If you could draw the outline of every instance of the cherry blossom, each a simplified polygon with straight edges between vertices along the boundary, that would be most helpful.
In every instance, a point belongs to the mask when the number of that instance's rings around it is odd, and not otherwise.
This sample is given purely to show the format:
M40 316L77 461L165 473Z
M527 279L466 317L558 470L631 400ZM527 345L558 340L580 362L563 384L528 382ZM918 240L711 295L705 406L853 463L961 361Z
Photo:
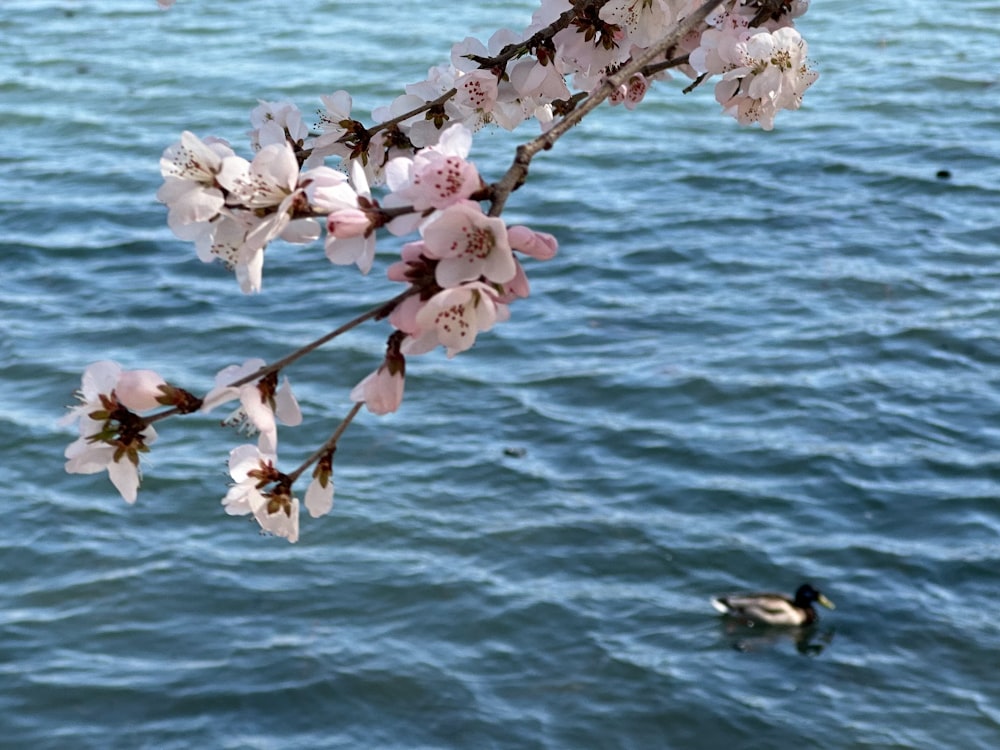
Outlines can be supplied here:
M331 156L348 157L352 148L345 142L341 141L352 124L351 111L353 103L351 95L346 90L339 90L331 94L319 96L325 108L321 113L317 127L322 133L314 138L307 139L303 145L312 152L303 166L309 167L322 165L325 158Z
M304 503L311 517L317 518L329 513L333 506L335 488L334 485L332 464L333 454L332 451L323 454L318 460L313 473L313 478L306 492Z
M325 445L290 475L277 470L277 424L298 425L303 417L289 386L259 358L222 369L204 400L171 385L152 370L125 370L110 360L93 364L84 372L77 405L63 421L78 422L79 436L65 451L67 472L106 472L127 502L135 501L141 478L139 457L157 437L151 425L163 418L240 401L224 422L260 436L256 445L237 446L228 456L232 482L222 502L228 515L253 515L262 530L293 542L298 540L300 507L291 485L315 463L303 504L312 518L330 513L334 495L332 462L338 439L364 403L370 414L385 415L400 408L405 386L406 357L444 347L449 358L473 346L479 333L510 317L508 305L532 291L522 260L550 260L559 248L555 236L517 225L508 228L499 215L512 191L523 183L532 154L550 146L606 95L610 104L636 108L654 82L672 66L694 79L692 89L716 75L715 98L738 122L772 129L777 111L798 108L817 74L808 68L806 44L793 25L809 0L719 2L712 12L704 0L540 0L529 26L521 31L498 29L485 44L470 37L452 47L449 62L429 68L426 78L371 113L371 127L352 116L353 99L345 89L324 96L314 135L294 103L260 101L250 114L252 160L238 156L226 142L185 132L159 159L163 183L156 195L167 208L167 224L177 237L193 242L201 261L221 260L236 276L243 293L261 291L265 252L275 240L304 244L319 239L325 226L324 251L332 264L357 266L366 275L374 264L377 231L384 228L400 237L419 232L420 240L405 243L385 274L407 289L281 360L285 366L366 319L386 319L393 328L383 361L349 391L354 406ZM468 159L474 133L489 123L512 131L532 117L548 136L525 144L507 175L489 184ZM660 54L680 22L679 43ZM624 81L608 95L607 80ZM324 161L339 158L339 172ZM165 9L174 0L156 0Z
M66 448L64 455L66 459L65 470L70 473L92 474L107 470L110 479L125 501L135 503L140 482L139 454L148 451L148 446L156 440L157 434L152 427L118 400L115 390L124 371L118 363L107 360L94 363L86 367L77 396L80 403L61 420L62 425L78 421L79 437Z
M622 29L629 44L640 47L649 47L665 36L670 27L675 22L673 10L666 0L610 0L601 8L599 15L601 19L617 26Z
M114 391L122 372L121 364L111 360L103 360L91 364L84 370L81 380L81 386L76 392L76 397L79 403L74 407L60 420L60 424L70 424L103 407L102 396L108 396Z
M355 402L363 402L370 413L381 415L397 411L403 398L405 377L405 358L400 352L400 347L404 334L397 333L390 337L385 358L382 364L354 387L350 393L350 399Z
M474 58L490 58L498 56L506 46L519 44L525 37L509 29L502 28L493 33L486 44L474 37L467 37L452 47L450 57L453 68L463 73L475 71L480 69L480 65Z
M122 497L129 504L135 504L141 480L138 455L138 445L142 445L142 450L156 440L157 434L151 426L141 431L131 444L111 444L94 440L96 435L82 435L67 447L64 454L66 459L65 470L69 473L92 474L107 470L111 481Z
M472 141L472 132L459 122L442 131L437 144L419 151L413 158L401 157L392 160L386 167L386 184L392 192L393 204L386 200L386 205L411 205L417 211L424 211L431 208L443 209L473 195L483 184L476 167L470 162L466 161Z
M266 146L276 144L282 144L289 140L296 144L302 144L309 134L308 128L303 124L300 110L292 102L270 102L260 101L258 106L251 113L251 124L255 127L249 133L252 148L257 151Z
M159 374L151 370L130 370L121 372L114 387L115 393L120 403L130 410L138 412L146 411L164 405L166 382Z
M211 229L210 242L199 245L199 255L204 261L219 257L235 273L242 291L249 293L261 291L265 247L277 237L292 243L304 244L317 239L320 233L319 223L308 214L308 200L305 186L330 180L335 172L327 167L320 167L300 174L298 162L290 145L284 141L263 147L251 162L235 155L225 158L217 180L228 192L227 202L231 205Z
M317 518L327 514L332 510L334 497L334 483L332 477L328 476L324 479L318 477L313 479L307 489L304 501L307 510L312 518Z
M772 130L777 111L781 109L796 109L800 106L804 92L818 78L818 74L808 68L805 59L807 45L795 28L784 27L772 32L758 30L734 47L738 65L725 73L716 87L716 97L725 110L743 124L758 122L764 130Z
M527 298L530 294L530 284L522 265L515 260L516 266L516 271L514 276L511 280L500 286L497 295L497 302L507 305L519 298Z
M327 220L326 256L333 263L339 265L355 264L366 275L372 267L375 251L375 228L366 209L375 207L364 168L358 161L351 161L351 187L343 183L330 185L313 191L310 201L317 210L328 213Z
M759 123L765 131L773 128L775 116L780 109L796 109L800 106L804 92L819 76L807 66L807 47L799 32L790 26L792 14L804 12L802 5L793 5L790 13L777 20L768 21L765 28L754 28L749 26L756 9L738 6L733 10L710 17L712 27L702 33L699 46L690 54L690 64L697 72L723 75L715 89L716 98L727 113L743 124Z
M427 255L440 260L436 269L437 283L443 287L450 287L485 276L488 280L503 284L514 276L515 270L512 252L508 241L506 227L502 219L486 216L477 202L464 200L450 206L421 228Z
M499 101L495 111L507 113L510 106L508 100L513 100L518 106L521 121L534 116L543 126L553 120L552 102L559 100L568 100L571 96L566 80L555 64L543 64L530 56L514 62L508 71L509 84L514 92L505 96ZM504 125L497 116L493 120L510 129L520 123L514 123L512 118L508 113L507 118L510 125ZM501 91L506 88L501 84Z
M157 199L168 206L168 225L178 238L191 241L197 239L211 228L209 223L218 216L226 201L217 178L222 169L223 160L235 154L223 140L207 139L203 141L189 131L183 131L180 141L165 149L160 160L160 167L164 182L157 193Z
M492 119L490 115L497 101L498 93L497 77L493 72L485 70L476 70L459 76L456 80L457 95L453 101L453 105L460 115L459 121L471 121L476 125L484 124Z
M367 376L352 389L350 396L352 401L364 403L368 411L378 416L397 411L403 398L404 384L404 376L402 372L392 372L387 365L383 364Z
M508 240L513 249L541 261L549 260L555 256L558 250L558 240L551 234L532 230L526 226L516 225L507 228Z
M393 126L381 129L371 137L366 154L362 154L361 158L366 174L366 185L382 185L384 181L384 167L395 157L412 155L414 146L428 146L436 142L439 130L437 124L431 120L427 120L419 109L435 96L425 99L408 93L397 97L388 106L378 107L372 110L372 119L377 123L397 121ZM406 115L416 109L417 114Z
M201 410L207 412L224 403L238 399L241 405L223 421L251 432L260 432L259 445L264 453L276 453L277 441L277 430L276 419L288 426L298 426L302 420L302 414L286 377L278 389L276 373L236 386L232 384L252 375L265 366L264 360L253 358L240 365L227 366L217 374L214 388L205 396Z
M222 501L226 513L230 515L253 515L264 531L286 539L293 544L299 538L299 500L292 496L282 480L283 476L275 469L276 457L274 453L261 450L255 445L241 445L230 452L229 469L233 482ZM276 483L272 490L265 492L265 486Z
M457 287L445 289L431 297L421 308L415 317L420 333L407 339L402 348L403 354L417 354L429 351L440 344L445 347L449 358L473 346L478 332L490 330L497 321L509 317L507 306L496 301L495 292L490 286L481 282L470 282Z

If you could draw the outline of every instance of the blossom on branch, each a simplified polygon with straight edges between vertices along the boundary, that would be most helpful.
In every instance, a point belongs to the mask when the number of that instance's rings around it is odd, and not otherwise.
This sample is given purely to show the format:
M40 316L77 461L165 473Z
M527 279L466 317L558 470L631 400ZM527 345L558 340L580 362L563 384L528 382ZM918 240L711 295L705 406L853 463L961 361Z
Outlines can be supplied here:
M125 501L131 504L136 501L141 478L138 454L146 452L157 437L155 430L147 422L119 400L116 390L123 376L122 366L112 360L92 363L84 372L77 396L80 403L61 420L61 424L78 423L79 437L66 448L64 455L66 459L65 470L70 473L92 474L107 470L110 479ZM146 406L148 402L148 387L155 381L165 385L159 376L149 371L142 371L137 377L129 377L126 386L130 402L135 406Z
M398 157L390 161L386 168L386 185L392 192L386 206L409 205L419 212L429 209L442 209L469 198L484 185L475 166L466 160L471 146L472 132L462 124L454 124L443 130L436 145L422 149L412 158Z
M258 151L266 146L289 142L301 147L309 132L308 128L303 124L300 110L292 102L270 102L260 101L258 107L251 111L251 124L255 127L248 133L253 151Z
M311 189L309 193L310 203L316 210L327 214L326 222L327 236L325 243L326 256L333 263L339 265L356 264L363 274L368 274L374 261L377 204L372 198L365 170L359 162L353 161L351 165L351 186L343 180L335 183L331 182Z
M299 535L299 501L292 493L292 484L315 463L303 504L313 518L329 513L334 502L332 457L342 434L363 406L374 415L396 412L404 396L406 358L443 346L449 358L474 346L477 335L509 317L508 305L532 291L522 260L550 260L559 249L555 236L500 219L508 199L527 179L529 163L604 101L633 109L672 67L695 80L687 91L716 75L715 95L728 115L770 131L779 109L797 109L817 74L808 68L806 44L792 23L809 5L805 0L542 0L524 31L498 30L485 44L470 37L452 47L449 62L429 68L427 77L372 113L370 127L352 116L353 97L344 89L321 97L324 106L313 134L303 123L301 111L291 102L260 102L250 115L252 160L238 156L226 142L185 133L162 153L159 200L167 206L169 226L177 237L194 242L201 261L221 260L235 275L244 293L261 291L265 250L276 240L308 244L323 235L325 255L334 265L356 265L366 275L374 264L377 230L421 237L405 244L386 275L407 288L280 360L282 368L367 320L387 320L392 327L383 361L349 391L354 406L322 447L288 475L277 470L277 424L298 425L303 417L287 381L259 358L221 370L204 401L170 385L151 370L124 371L114 362L94 363L84 374L79 404L67 418L79 422L79 438L66 449L66 471L92 473L106 470L126 501L134 503L140 480L139 457L157 437L152 424L165 416L201 411L238 399L239 405L224 422L260 436L256 445L239 445L228 456L232 482L222 502L228 515L253 515L263 531L295 542ZM489 185L468 158L474 133L488 124L512 130L533 117L545 134L520 144L510 169ZM335 170L323 162L329 157L341 159ZM384 186L378 201L370 188Z
M225 197L217 178L222 169L223 160L235 154L228 144L218 139L207 139L203 141L189 131L183 131L180 141L165 149L160 160L160 167L164 182L157 193L157 199L168 206L168 225L178 238L191 241L196 240L211 229L210 223L219 215L225 203Z
M241 405L224 420L222 424L233 425L251 434L260 432L259 445L262 452L272 454L277 450L277 420L288 426L298 426L302 420L301 411L286 377L279 389L277 373L273 372L257 380L250 380L240 385L233 385L257 372L265 366L264 360L254 358L246 361L241 365L228 366L218 373L215 380L216 385L204 398L202 411L207 412L224 403L238 399Z
M558 241L552 234L534 231L525 226L516 225L507 228L509 243L513 249L541 261L549 260L555 256L558 250Z
M420 331L404 341L402 348L403 354L419 354L429 351L440 344L445 347L449 358L473 345L479 331L489 331L498 320L506 320L510 315L506 305L498 302L493 288L481 282L476 281L440 291L424 303L414 319Z
M363 402L370 413L380 415L395 412L399 407L403 398L405 379L405 358L400 351L400 346L405 336L404 332L398 332L390 336L384 361L379 367L355 386L350 393L350 399L356 403Z
M797 30L787 25L777 27L780 21L771 21L774 31L749 25L748 8L724 14L715 19L716 28L708 29L702 34L700 46L690 54L690 63L697 72L723 75L715 89L716 98L726 113L734 117L742 124L759 123L764 130L773 130L775 116L780 109L799 109L804 93L819 76L807 66L807 44Z
M347 157L352 153L352 147L344 139L357 122L351 119L352 97L347 91L340 90L328 95L321 95L320 98L326 108L318 113L320 117L317 127L323 132L318 136L306 140L304 146L312 151L304 166L321 165L326 157L332 156Z
M233 482L222 501L226 513L230 515L253 515L263 531L286 539L293 544L299 536L299 500L291 495L285 477L275 468L276 456L273 452L262 451L255 445L241 445L230 452L229 469ZM265 489L273 484L270 490Z
M485 216L479 203L472 201L464 200L450 206L421 228L426 256L440 260L436 268L436 280L441 287L452 287L484 277L490 281L502 284L513 278L515 271L514 257L508 240L506 226L501 218Z
M311 517L317 518L329 513L333 506L334 494L334 485L332 464L333 456L333 450L325 453L318 459L313 474L313 478L307 490L304 501L305 506Z

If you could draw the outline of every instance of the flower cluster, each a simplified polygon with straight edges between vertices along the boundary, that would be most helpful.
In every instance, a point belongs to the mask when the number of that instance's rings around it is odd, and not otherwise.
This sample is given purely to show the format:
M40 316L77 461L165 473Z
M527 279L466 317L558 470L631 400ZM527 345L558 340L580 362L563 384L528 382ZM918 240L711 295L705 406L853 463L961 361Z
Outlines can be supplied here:
M395 234L417 232L422 239L404 245L400 262L388 269L389 279L410 285L413 291L390 316L394 326L408 336L398 347L404 354L423 353L442 344L450 357L473 346L477 333L508 317L507 303L528 294L528 283L514 250L541 260L555 255L556 238L518 226L513 246L504 220L486 214L477 196L488 191L474 164L467 160L473 133L460 122L443 129L435 145L390 160L384 170L387 193L381 203L372 197L366 174L359 161L351 162L351 176L322 165L301 171L290 142L269 142L264 129L253 131L263 144L251 162L237 156L224 144L202 140L187 132L160 159L165 182L158 195L168 206L168 224L181 236L195 239L204 260L220 258L234 270L244 292L261 290L264 250L270 241L279 237L291 242L316 240L325 227L325 254L334 264L355 264L365 274L373 267L376 230L383 227ZM292 108L268 106L271 114L265 122L286 132L297 119ZM377 400L381 414L389 411L389 400L368 398L369 405ZM205 401L215 402L214 392Z
M107 360L90 364L83 374L81 387L77 392L78 404L61 420L63 424L78 423L79 437L65 450L66 472L89 474L107 471L112 482L127 503L135 503L140 480L140 454L146 452L158 436L150 422L138 414L162 406L172 406L180 412L189 412L197 409L201 402L190 394L167 383L156 373L150 370L123 370L118 363Z
M126 501L135 502L140 481L139 457L157 437L152 424L171 415L210 411L230 401L239 404L222 422L258 438L229 452L230 487L222 501L226 514L252 515L263 531L293 542L299 538L300 503L292 487L305 470L313 469L303 504L313 518L329 513L334 502L333 458L340 435L362 407L379 416L398 410L405 391L406 358L443 348L449 358L474 346L478 334L511 317L509 305L531 292L523 261L547 261L558 252L555 236L523 226L508 226L500 216L508 196L525 181L528 161L604 100L632 109L640 104L652 83L674 68L700 83L717 75L716 98L737 121L770 130L779 109L797 109L817 74L807 67L805 44L792 22L808 8L807 0L543 0L523 31L499 30L485 43L469 37L452 47L449 63L435 67L386 106L373 110L371 127L352 115L353 99L344 89L322 97L318 123L310 130L301 111L291 102L262 102L250 113L252 158L243 158L227 142L186 132L162 153L159 200L167 206L167 224L178 238L192 242L203 262L221 261L235 276L244 294L262 291L265 256L275 240L306 245L321 240L327 261L369 273L374 266L379 231L410 239L401 245L399 259L386 267L388 279L404 286L397 296L271 365L256 358L222 369L203 399L170 385L151 370L126 371L112 361L97 362L85 371L77 405L66 418L79 424L80 437L66 449L67 472L94 473L105 470ZM369 319L386 320L392 328L381 363L349 391L352 409L321 448L291 472L278 470L278 422L292 427L302 422L301 410L280 370L339 334ZM532 119L543 133L519 150L513 166L498 182L487 183L469 157L474 134L488 124L512 130ZM164 9L174 0L157 0Z
M804 12L806 2L791 3L788 15L768 19L760 26L754 26L754 9L743 6L709 18L711 27L702 33L700 45L690 54L690 64L698 73L721 74L722 78L716 85L716 98L726 111L743 124L759 123L764 130L773 130L775 116L780 109L799 109L805 91L818 78L818 74L809 68L806 59L807 45L797 30L790 25L793 15Z

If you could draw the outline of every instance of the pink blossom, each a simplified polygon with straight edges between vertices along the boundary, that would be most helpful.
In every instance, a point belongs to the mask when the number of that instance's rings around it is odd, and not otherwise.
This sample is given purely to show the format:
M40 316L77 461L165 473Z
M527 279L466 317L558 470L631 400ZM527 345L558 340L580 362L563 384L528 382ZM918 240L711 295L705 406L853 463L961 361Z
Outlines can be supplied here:
M138 412L144 411L164 405L161 400L165 394L162 387L167 385L163 378L157 373L151 370L131 370L122 372L114 388L118 400L128 409Z
M502 291L499 293L497 301L504 304L509 304L518 298L525 298L529 296L530 292L530 285L527 277L520 263L516 263L516 272L514 277L502 286Z
M248 133L254 151L269 145L286 143L287 139L296 144L302 143L309 133L308 129L302 121L301 111L292 102L271 102L259 101L258 105L251 113L251 123L255 128Z
M390 280L402 283L407 283L411 282L410 273L415 266L421 263L426 252L426 246L423 241L415 241L404 244L400 250L401 260L395 262L387 268L387 276Z
M207 262L218 256L234 272L244 293L257 292L261 289L265 247L277 237L293 243L308 243L319 237L319 226L313 218L297 215L307 202L306 186L323 179L321 168L301 174L294 152L287 141L266 146L260 150L251 162L234 155L224 159L216 180L229 192L229 205L198 242L199 256Z
M107 470L111 481L122 497L129 504L135 504L141 480L141 473L137 455L114 444L91 440L91 435L81 435L78 439L68 446L64 454L66 460L65 471L71 473L92 474ZM155 430L150 426L144 429L140 436L143 445L147 446L155 441L157 437Z
M230 156L223 160L222 167L217 177L219 183L232 194L231 201L253 209L279 206L296 188L299 176L299 166L292 147L285 141L263 147L250 162L238 156Z
M179 142L173 144L165 149L160 160L160 168L164 183L157 192L157 199L168 206L168 226L180 239L193 240L210 229L209 222L219 215L225 203L224 197L216 181L226 158L235 154L223 140L212 138L202 140L189 131L184 131Z
M473 346L478 332L490 330L497 321L509 317L508 307L497 302L492 287L477 281L442 290L427 301L416 315L416 322L421 333L408 339L402 349L405 354L417 354L429 351L439 344L445 346L449 358Z
M405 381L404 370L393 372L387 364L383 363L374 371L368 375L353 388L350 394L351 400L355 402L363 402L371 414L382 415L397 411L403 398Z
M428 256L440 260L436 270L437 283L443 287L450 287L485 276L488 280L502 284L511 279L515 272L514 261L504 222L500 218L486 216L479 204L472 201L461 201L444 210L421 229Z
M304 146L312 150L304 166L311 167L321 165L326 157L334 155L346 158L350 155L351 146L339 140L346 134L351 122L352 96L346 91L341 90L320 97L326 109L320 114L318 128L324 132L315 138L306 140Z
M618 25L624 32L627 42L622 44L627 48L630 44L639 47L649 47L665 36L674 22L674 15L667 0L611 0L601 8L599 14L602 20Z
M371 269L374 259L376 239L374 229L364 209L365 205L373 204L366 174L363 167L357 159L351 162L350 172L352 186L334 186L316 193L314 199L319 210L331 209L327 223L328 232L325 244L326 257L333 263L339 265L356 264L363 274L367 274Z
M497 76L491 71L478 69L460 76L456 81L457 93L454 102L457 107L485 115L491 112L497 100L498 91Z
M426 303L417 295L411 295L398 304L389 315L389 322L394 328L414 336L419 336L421 330L416 318Z
M468 198L481 187L481 179L475 166L466 160L471 145L472 133L463 124L455 124L442 131L437 145L419 151L414 158L400 157L392 160L386 167L386 183L395 196L393 201L385 205L411 205L418 212L431 208L442 209Z

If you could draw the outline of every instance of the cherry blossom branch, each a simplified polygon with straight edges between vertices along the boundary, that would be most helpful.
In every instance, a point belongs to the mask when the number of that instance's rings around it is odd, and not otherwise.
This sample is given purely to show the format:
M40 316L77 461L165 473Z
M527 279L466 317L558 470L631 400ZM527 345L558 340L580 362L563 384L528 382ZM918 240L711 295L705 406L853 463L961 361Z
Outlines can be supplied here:
M671 33L611 75L577 107L542 135L518 147L512 165L500 180L493 184L493 195L489 216L496 217L501 214L511 193L522 185L526 180L531 160L541 151L551 149L555 142L597 107L624 83L658 58L676 47L684 37L704 21L711 12L721 4L717 0L707 0L695 11L678 24Z
M737 121L771 130L778 110L799 108L803 93L819 75L808 68L806 44L791 22L809 5L803 0L542 0L539 24L553 16L554 7L571 7L542 29L532 23L530 37L503 47L494 57L473 54L522 36L498 32L487 47L469 38L452 48L452 65L433 68L430 76L372 117L393 116L369 128L350 116L352 99L345 90L323 97L322 135L311 134L293 103L263 102L251 113L253 160L243 159L221 139L202 140L188 130L160 158L163 183L156 197L168 206L168 224L182 239L194 239L202 260L222 259L246 293L260 292L265 247L276 238L302 245L325 235L325 256L336 265L354 264L366 275L374 264L376 231L384 228L400 237L417 231L421 239L405 243L386 274L406 289L269 365L257 357L222 369L204 399L169 384L151 370L128 370L107 359L88 366L68 421L79 422L79 438L65 450L67 472L90 474L104 469L127 503L135 502L140 480L139 458L158 437L152 424L174 415L208 411L234 399L240 404L222 423L251 429L260 435L256 445L239 445L230 452L229 469L233 482L223 500L227 514L253 514L263 530L295 542L299 535L299 500L292 495L292 485L312 464L316 466L303 505L313 518L329 513L333 503L332 459L339 440L364 405L374 416L397 411L403 398L406 358L443 347L449 357L473 347L478 333L509 317L508 305L530 293L520 255L546 261L558 251L556 237L499 219L511 194L527 180L530 162L605 101L636 107L656 74L680 66L695 79L684 93L717 74L716 99ZM328 439L289 475L277 471L278 422L295 427L303 418L287 379L279 385L280 370L364 322L388 318L393 328L382 363L349 392L353 406ZM517 148L511 167L489 186L468 157L473 131L490 122L511 130L532 117L549 130ZM322 163L329 156L340 156L348 174ZM372 195L371 185L386 185L385 207ZM696 3L699 7L676 23L672 20Z
M453 87L436 98L390 119L365 129L362 122L352 121L354 127L348 129L335 142L347 144L355 140L362 150L366 150L371 139L380 132L398 125L413 117L441 106L457 94L457 89ZM301 164L313 153L313 149L296 148L296 156ZM290 141L294 140L289 136Z
M670 69L684 65L689 63L689 55L686 54L660 63L650 64L641 69L640 73L647 78L650 78L657 73Z
M457 89L453 87L437 98L411 110L395 117L375 125L365 131L366 135L369 139L382 130L387 129L404 122L412 117L431 110L444 104L457 93Z
M230 384L230 387L238 387L261 379L280 370L322 346L332 340L371 319L380 319L388 316L397 305L405 299L420 292L417 286L411 286L394 297L370 309L315 340L299 348L282 358Z

